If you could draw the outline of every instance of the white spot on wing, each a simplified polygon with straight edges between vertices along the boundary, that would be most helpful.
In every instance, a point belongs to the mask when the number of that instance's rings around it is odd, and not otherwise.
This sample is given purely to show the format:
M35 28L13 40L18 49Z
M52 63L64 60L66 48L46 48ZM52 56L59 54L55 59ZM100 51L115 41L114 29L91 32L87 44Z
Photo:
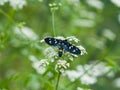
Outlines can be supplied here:
M55 45L57 42L58 41L55 41Z
M74 52L76 52L75 48L73 51Z
M49 43L52 44L52 41L50 39Z
M57 43L60 45L61 45L61 43Z
M51 40L51 38L48 39Z
M55 39L54 41L56 45L57 41L57 40Z
M72 49L73 47L74 46L70 46L69 49Z
M71 46L68 48L71 49Z
M76 50L77 51L78 51L77 47Z

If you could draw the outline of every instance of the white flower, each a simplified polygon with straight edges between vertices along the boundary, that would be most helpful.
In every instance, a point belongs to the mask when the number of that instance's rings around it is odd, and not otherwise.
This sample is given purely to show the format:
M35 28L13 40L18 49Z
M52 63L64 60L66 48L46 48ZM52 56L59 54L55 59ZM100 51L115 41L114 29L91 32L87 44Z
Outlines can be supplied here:
M104 74L105 71L106 73L105 69L103 71L103 67L104 69L105 67L105 63L100 63L96 65L95 65L91 71L88 73L91 74L94 76L100 76ZM93 72L94 72L94 73L93 74Z
M39 43L42 43L46 41L43 39L39 41L41 42Z
M109 69L109 74L108 72L107 77L112 78L116 75L115 74L112 70L110 71ZM111 68L111 67L110 66L110 68Z
M96 24L95 23L93 20L85 19L78 19L74 21L74 24L79 27L79 26L82 27L80 26L85 27L92 27Z
M99 0L87 0L87 3L91 6L96 8L97 9L103 9L104 4Z
M84 88L86 89L79 87L77 87L77 90L90 90L92 89L88 89Z
M91 76L87 74L86 74L80 78L81 83L84 84L89 85L93 84L97 82L97 78L93 76Z
M120 0L111 0L112 3L119 7L120 7Z
M49 61L48 63L47 59L43 59L39 60L35 57L33 56L29 56L29 58L32 62L32 67L38 72L36 73L43 74L44 74L46 70L47 65L49 65Z
M0 0L0 5L4 5L7 1L8 3L8 0Z
M111 67L110 66L106 66L106 63L105 62L101 62L93 66L94 63L90 64L86 64L83 66L79 65L78 67L77 65L77 69L80 73L81 72L87 71L87 75L88 74L95 77L101 76L110 71L111 69ZM92 69L89 68L93 67L92 68ZM89 69L90 69L90 70L89 71ZM93 74L93 72L94 72L94 73Z
M118 88L120 88L120 77L118 78L116 78L113 82L114 86Z
M77 43L79 42L79 39L74 36L70 36L65 38L66 37L60 36L56 36L58 37L54 37L54 38L62 40L66 40L66 39L70 41L73 41Z
M24 27L18 28L20 27L15 27L14 30L15 34L16 34L21 37L26 39L27 38L28 39L35 40L39 37L33 32L33 30L28 27Z
M120 25L120 12L118 15L118 21Z
M79 42L79 39L74 36L70 36L70 37L65 38L70 41L73 41L77 43Z
M39 0L37 1L42 2L44 0Z
M53 62L54 62L54 59L58 57L56 56L58 56L56 52L52 47L49 47L44 50L44 55Z
M68 54L68 58L72 61L74 60L73 56L72 56Z
M77 46L81 51L81 55L87 54L86 50L83 46L79 45L81 46Z
M91 19L89 20L94 19L95 21L96 16L97 16L95 12L88 11L86 10L81 10L80 13L81 17Z
M100 76L106 73L107 72L109 71L105 68L108 68L106 67L106 63L102 62L99 63L93 66L94 67L90 70L89 71L90 67L92 67L93 64L86 65L84 66L85 70L88 70L88 74L96 77ZM103 69L104 69L104 70L103 71ZM94 73L93 74L93 72L94 72Z
M49 62L47 62L47 59L42 59L39 61L33 62L32 65L33 67L37 72L41 74L45 73L46 69L46 66L49 65Z
M68 3L75 6L79 6L80 5L80 1L78 0L67 0Z
M67 75L71 82L75 81L76 79L80 77L80 73L82 73L74 70L67 70L65 73L65 75Z
M31 55L30 54L29 59L33 62L39 61L38 60L35 56Z
M89 39L88 37L87 43L92 46L99 49L104 49L105 47L105 41L102 39L97 38L99 37L90 37Z
M54 37L57 39L64 40L66 39L62 36L61 36Z
M116 38L116 36L111 30L107 29L106 28L103 32L103 36L112 41Z
M9 2L10 6L14 9L16 10L17 9L21 9L27 4L26 0L0 0L0 5L3 5L7 2Z
M83 88L79 87L77 87L77 90L85 90Z
M62 73L70 66L69 62L68 64L66 60L58 60L56 66L55 65L55 70Z
M78 57L78 55L72 54L68 52L64 52L64 55L68 57L69 60L73 61L75 57Z
M84 84L88 85L93 84L95 84L97 81L97 77L102 76L102 75L112 73L108 71L112 70L111 69L111 67L106 65L106 63L102 62L100 63L99 63L95 65L94 63L92 64L90 64L80 65L76 67L78 69L74 70L67 70L65 73L65 75L67 75L71 82L75 81L76 79L80 79L81 83Z
M12 6L15 10L18 9L22 9L24 5L25 6L27 4L26 0L9 0L10 6Z

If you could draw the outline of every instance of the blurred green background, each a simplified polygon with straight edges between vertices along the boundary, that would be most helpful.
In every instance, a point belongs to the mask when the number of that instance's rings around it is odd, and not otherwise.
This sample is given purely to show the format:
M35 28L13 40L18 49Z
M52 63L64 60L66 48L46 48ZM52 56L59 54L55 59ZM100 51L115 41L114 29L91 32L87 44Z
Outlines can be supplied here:
M42 52L45 48L45 44L40 44L40 40L47 36L53 36L52 25L52 14L50 9L49 4L54 2L57 3L61 3L61 6L57 5L58 9L55 12L55 30L56 36L62 36L66 37L71 36L76 36L80 40L79 44L85 47L88 54L77 58L72 62L71 69L75 69L76 65L79 64L83 65L88 64L95 61L103 62L107 63L107 65L111 66L114 73L114 76L110 78L106 77L106 75L99 77L97 82L92 85L81 85L79 80L68 89L63 86L70 81L64 77L63 77L60 83L64 85L60 86L64 89L57 89L60 90L75 90L77 85L90 88L93 90L119 90L120 86L118 88L114 84L114 80L120 77L120 20L120 0L19 0L21 1L25 1L25 5L19 2L15 9L16 0L9 0L5 2L5 0L0 0L0 90L53 90L54 86L56 82L56 73L54 70L50 70L55 73L54 77L50 78L45 74L42 75L37 73L32 66L30 59L29 61L29 56L32 55L39 59L45 58ZM23 28L23 32L19 32L18 28L16 27ZM24 33L24 29L28 29L28 32ZM23 8L18 7L19 5L23 5ZM120 85L120 79L118 84Z

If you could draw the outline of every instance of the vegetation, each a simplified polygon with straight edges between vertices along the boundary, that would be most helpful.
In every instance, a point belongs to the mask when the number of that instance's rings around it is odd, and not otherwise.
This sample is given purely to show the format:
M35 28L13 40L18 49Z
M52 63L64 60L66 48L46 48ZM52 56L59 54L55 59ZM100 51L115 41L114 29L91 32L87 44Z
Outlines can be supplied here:
M0 90L119 90L120 88L120 55L119 57L120 51L119 42L120 36L120 1L118 0L0 0ZM73 44L81 50L81 54L79 55L72 54L65 50L63 53L62 57L58 57L58 47L51 46L44 42L44 38L50 36L62 40L68 40L68 42Z

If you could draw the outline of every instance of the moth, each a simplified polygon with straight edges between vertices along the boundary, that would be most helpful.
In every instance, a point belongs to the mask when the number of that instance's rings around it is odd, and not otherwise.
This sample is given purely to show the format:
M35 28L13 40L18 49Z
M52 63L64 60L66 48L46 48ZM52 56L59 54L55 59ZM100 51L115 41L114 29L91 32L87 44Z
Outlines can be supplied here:
M47 44L51 46L55 46L58 47L59 51L58 49L58 56L61 57L63 53L63 51L65 51L69 52L73 54L79 55L81 52L79 48L70 43L65 39L65 40L56 39L52 37L47 37L44 39Z

